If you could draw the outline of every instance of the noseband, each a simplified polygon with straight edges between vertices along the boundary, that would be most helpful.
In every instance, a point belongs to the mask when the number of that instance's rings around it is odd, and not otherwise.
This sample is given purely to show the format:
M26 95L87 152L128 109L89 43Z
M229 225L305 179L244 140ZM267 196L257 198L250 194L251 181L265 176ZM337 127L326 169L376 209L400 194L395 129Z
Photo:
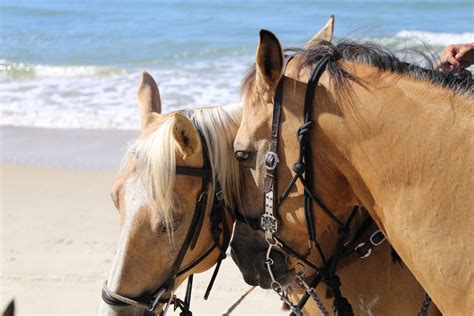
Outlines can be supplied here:
M105 303L112 306L135 306L145 309L150 312L155 312L156 308L159 304L166 304L162 314L166 314L167 308L173 304L176 311L177 307L183 311L179 315L186 316L191 316L190 305L193 275L189 275L185 298L184 301L173 295L173 289L177 278L191 270L199 264L213 252L216 248L221 252L214 271L204 296L204 300L208 298L218 272L222 261L226 256L226 251L230 242L231 232L228 226L226 218L226 210L230 210L224 200L224 196L218 181L216 180L211 210L209 215L211 222L211 233L213 240L213 245L204 253L189 265L183 268L181 266L187 252L195 248L203 224L207 206L208 194L208 186L212 183L213 179L207 144L204 135L193 120L192 111L183 111L183 114L187 116L194 124L198 132L203 152L203 167L199 168L176 166L176 174L202 178L201 191L197 200L192 220L184 241L172 266L172 269L167 280L151 293L132 298L126 297L114 292L104 283L102 293L102 298ZM221 234L223 238L222 245L220 242Z

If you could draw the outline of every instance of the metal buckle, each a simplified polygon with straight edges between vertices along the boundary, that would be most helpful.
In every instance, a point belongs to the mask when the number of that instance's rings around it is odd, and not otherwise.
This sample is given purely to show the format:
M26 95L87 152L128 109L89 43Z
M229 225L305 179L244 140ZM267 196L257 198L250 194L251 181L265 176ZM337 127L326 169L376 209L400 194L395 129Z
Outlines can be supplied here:
M275 247L282 248L282 244L275 238L276 237L272 235L271 237L267 238L266 239L266 240L269 245L270 246Z
M301 310L300 310L298 306L292 303L289 298L287 292L282 286L279 282L273 279L271 286L272 290L281 298L279 299L289 305L292 312L292 314L290 315L302 316Z
M198 199L198 203L201 202L205 201L205 199L207 199L208 192L207 191L203 191L203 193L202 191Z
M222 190L217 192L216 191L215 195L217 199L217 200L222 201L224 199L224 195Z
M168 311L171 304L173 304L173 302L176 297L176 295L172 295L169 300L166 304L163 310L160 314L160 316L166 316Z
M264 213L261 217L260 221L260 225L263 231L268 232L272 234L277 232L278 228L278 220L272 215L271 215Z
M372 245L377 246L378 246L383 243L386 239L385 235L379 230L377 230L370 236L369 240ZM378 242L373 240L375 240L375 237L379 236L379 235L383 236L381 238Z
M264 159L264 163L267 170L274 170L279 162L279 160L278 156L275 152L271 151L268 151L265 156Z
M312 286L311 288L304 279L304 272L303 272L296 274L297 280L297 281L303 288L304 286L305 291L310 295L312 295L314 292L315 294L315 290Z
M158 292L153 301L150 303L148 307L148 311L153 312L155 311L156 307L158 304L162 295L168 291L167 287L162 287ZM171 297L168 303L168 305L171 300Z
M370 256L371 254L371 250L373 249L369 248L367 252L363 255L361 256L359 253L359 257L362 258L366 258ZM364 244L366 243L361 243L357 245L354 249L354 252L355 250L358 254L358 249L366 245Z

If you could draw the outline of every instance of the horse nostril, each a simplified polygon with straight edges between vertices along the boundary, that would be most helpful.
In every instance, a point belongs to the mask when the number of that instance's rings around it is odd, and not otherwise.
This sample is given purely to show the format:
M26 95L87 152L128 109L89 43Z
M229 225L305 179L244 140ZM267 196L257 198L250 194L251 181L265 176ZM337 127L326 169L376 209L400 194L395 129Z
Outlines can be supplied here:
M244 161L248 159L250 155L250 153L246 151L236 151L235 154L235 158L239 161Z

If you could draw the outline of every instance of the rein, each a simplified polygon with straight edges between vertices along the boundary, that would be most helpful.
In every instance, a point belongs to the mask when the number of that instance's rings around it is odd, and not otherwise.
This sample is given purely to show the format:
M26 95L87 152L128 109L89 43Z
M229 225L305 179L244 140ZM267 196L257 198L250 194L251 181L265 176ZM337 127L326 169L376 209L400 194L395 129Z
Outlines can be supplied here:
M190 264L183 268L181 266L187 252L194 249L201 231L207 207L208 193L208 186L213 180L212 173L207 144L201 130L194 123L199 135L203 151L203 167L199 168L176 166L176 174L202 178L201 191L197 200L192 220L184 241L173 264L172 269L166 281L150 294L144 294L137 297L131 298L126 297L114 292L108 287L105 281L103 285L102 296L103 301L111 306L134 306L145 309L150 312L155 312L156 308L160 303L165 305L161 314L165 315L170 305L173 305L175 310L179 308L181 311L180 316L191 316L190 305L193 278L193 274L189 276L184 301L173 295L173 288L178 277L193 269L212 253L215 249L219 250L220 254L210 281L205 293L204 299L208 298L213 285L218 273L222 260L226 258L226 251L229 245L231 236L231 232L226 219L226 211L228 208L224 200L224 196L219 183L215 183L214 194L209 215L211 222L211 235L213 240L213 244L209 249ZM193 122L192 111L187 111L183 113ZM221 234L223 238L222 245L220 242Z

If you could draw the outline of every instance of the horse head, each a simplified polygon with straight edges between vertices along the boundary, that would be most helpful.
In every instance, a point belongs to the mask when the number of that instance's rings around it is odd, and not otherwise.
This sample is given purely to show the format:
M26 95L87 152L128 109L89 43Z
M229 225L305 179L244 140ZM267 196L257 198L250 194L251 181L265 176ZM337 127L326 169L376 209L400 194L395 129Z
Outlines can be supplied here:
M238 165L228 158L232 153L232 143L240 118L240 107L227 109L215 108L196 110L190 115L183 113L161 113L161 101L157 84L149 74L144 73L138 93L141 121L141 132L139 138L131 145L112 191L112 198L120 217L120 232L117 251L106 283L103 290L103 301L99 307L97 314L135 315L159 312L170 303L182 303L173 298L173 292L189 275L207 270L222 258L230 237L230 232L233 219L231 215L226 216L226 209L234 208L236 204L235 194L240 180Z
M298 160L299 144L294 134L301 124L302 108L308 74L303 71L299 72L297 56L285 66L285 57L278 39L271 32L261 31L259 44L257 50L255 68L250 71L242 86L244 95L243 119L234 143L235 156L245 168L245 183L253 182L259 190L245 186L244 195L253 197L244 199L242 208L248 210L247 216L257 219L263 212L261 208L264 204L265 178L268 172L265 163L266 154L272 145L272 118L274 97L278 85L285 72L287 76L283 90L282 122L287 125L280 130L280 146L278 154L279 164L277 168L279 197L292 178L293 163ZM253 230L247 224L236 222L232 247L233 257L248 283L270 289L272 281L265 262L268 245L262 232ZM303 204L303 187L297 184L290 192L284 203L284 211L279 213L279 234L301 254L308 254L308 246ZM330 168L320 168L320 166L331 166L325 161L315 165L318 181L325 184L320 194L333 208L346 210L349 204L347 199L336 198L330 194L334 189L342 193L348 190L346 181L342 176ZM296 261L277 250L272 254L274 275L277 281L283 285L288 284L294 280L296 269ZM333 35L334 16L324 26L304 47L316 46L321 41L331 42ZM318 220L318 227L325 227L320 232L324 231L329 224L327 219ZM321 139L321 147L326 148L327 139ZM326 156L320 155L317 160L327 160ZM294 104L292 108L287 105ZM260 258L250 260L247 258Z

